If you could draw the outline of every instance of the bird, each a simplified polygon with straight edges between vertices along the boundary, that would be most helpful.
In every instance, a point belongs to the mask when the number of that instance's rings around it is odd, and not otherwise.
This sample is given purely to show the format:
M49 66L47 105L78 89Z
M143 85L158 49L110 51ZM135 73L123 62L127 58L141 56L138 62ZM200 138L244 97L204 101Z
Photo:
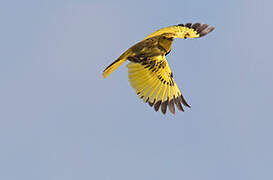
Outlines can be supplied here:
M165 27L158 30L149 35L128 49L116 60L107 67L103 72L104 79L108 76L122 64L127 60L130 62L127 64L128 72L128 78L131 85L135 90L140 99L149 104L157 112L161 108L162 113L166 115L167 107L171 113L175 114L175 104L177 109L184 112L182 104L186 107L192 107L188 104L174 80L174 76L165 57L170 53L172 44L174 39L179 38L183 39L198 38L202 37L213 31L214 27L207 24L193 23L187 23L185 24L181 24Z

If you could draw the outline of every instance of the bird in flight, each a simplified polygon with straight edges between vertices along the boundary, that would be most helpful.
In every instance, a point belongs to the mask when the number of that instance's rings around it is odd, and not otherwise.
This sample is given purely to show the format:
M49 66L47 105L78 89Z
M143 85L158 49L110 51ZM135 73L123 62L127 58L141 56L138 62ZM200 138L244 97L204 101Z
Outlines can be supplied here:
M172 43L175 38L180 38L184 39L191 38L198 38L206 35L215 29L207 24L193 23L189 23L185 24L180 24L163 28L156 31L146 37L141 41L131 47L127 50L116 60L103 71L103 77L105 78L127 60L130 62L127 64L129 81L131 85L135 90L138 96L151 106L154 106L155 111L158 111L160 107L163 114L165 114L168 106L170 113L175 114L175 104L180 111L184 111L182 104L187 107L191 107L190 106L183 97L181 92L173 78L173 74L166 59L166 55L170 54Z

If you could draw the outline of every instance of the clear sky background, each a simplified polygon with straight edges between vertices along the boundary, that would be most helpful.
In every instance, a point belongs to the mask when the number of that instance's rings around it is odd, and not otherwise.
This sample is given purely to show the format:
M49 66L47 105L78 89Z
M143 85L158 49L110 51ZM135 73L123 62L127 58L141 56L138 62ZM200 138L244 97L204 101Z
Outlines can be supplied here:
M148 180L246 180L273 180L273 50L272 46L273 18L273 0L236 0L154 1L140 0L136 1L52 0L32 0L22 1L9 0L1 2L0 11L0 45L1 49L0 58L0 180L7 180ZM198 22L211 24L217 29L203 38L192 40L175 40L172 51L167 57L177 83L192 108L174 115L157 113L145 103L138 99L127 78L127 67L123 65L106 79L102 79L102 71L126 49L152 32L162 27L189 22Z

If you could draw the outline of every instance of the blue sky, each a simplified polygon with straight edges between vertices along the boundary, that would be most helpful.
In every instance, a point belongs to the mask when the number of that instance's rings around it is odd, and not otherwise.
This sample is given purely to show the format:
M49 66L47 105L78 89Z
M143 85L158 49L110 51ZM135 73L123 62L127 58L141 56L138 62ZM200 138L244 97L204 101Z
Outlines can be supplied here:
M23 179L30 180L62 180L83 179L106 180L163 180L167 179L178 180L223 180L238 179L242 180L273 179L273 158L272 130L273 126L273 61L272 40L273 23L272 0L241 0L219 1L215 0L177 1L96 1L92 0L26 1L13 1L1 2L0 11L1 28L0 95L0 179L11 180ZM183 113L179 112L175 115L158 113L138 99L128 81L125 64L106 79L102 79L102 71L126 49L152 32L162 27L187 22L198 22L211 24L217 29L205 37L193 40L175 40L172 51L167 58L177 83L192 108Z

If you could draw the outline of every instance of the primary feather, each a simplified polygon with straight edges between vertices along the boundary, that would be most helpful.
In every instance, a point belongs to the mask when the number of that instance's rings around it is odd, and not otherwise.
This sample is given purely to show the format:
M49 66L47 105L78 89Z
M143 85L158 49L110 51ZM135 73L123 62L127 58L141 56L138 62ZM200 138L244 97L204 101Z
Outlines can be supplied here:
M175 105L180 111L184 111L182 104L187 107L190 107L184 98L173 78L173 74L165 57L171 50L173 39L178 38L186 39L187 38L198 38L203 36L214 30L214 28L206 24L195 23L195 24L188 23L184 25L181 24L160 29L147 36L143 40L131 47L103 71L103 77L105 78L109 75L123 63L128 59L131 63L127 64L129 81L131 85L136 91L139 97L149 104L150 106L154 106L155 111L158 111L160 107L163 114L165 114L168 106L171 113L175 114Z

